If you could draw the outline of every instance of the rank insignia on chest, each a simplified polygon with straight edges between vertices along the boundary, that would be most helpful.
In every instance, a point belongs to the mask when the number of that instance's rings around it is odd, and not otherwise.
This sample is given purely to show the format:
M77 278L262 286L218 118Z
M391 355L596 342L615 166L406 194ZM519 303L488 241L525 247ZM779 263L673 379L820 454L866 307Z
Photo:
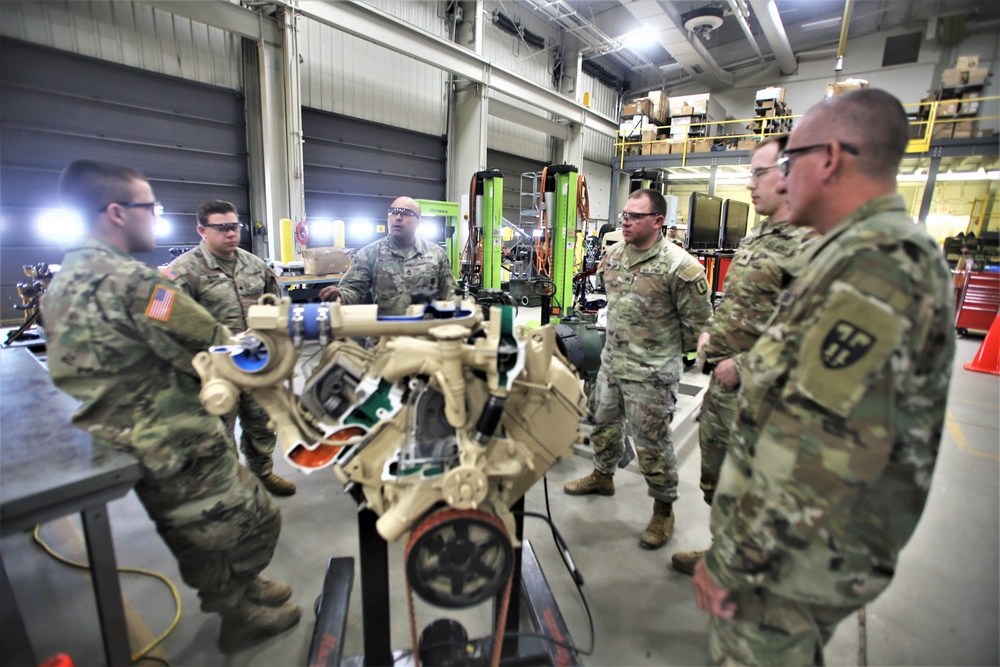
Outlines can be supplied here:
M839 320L824 338L821 356L824 366L831 369L839 369L847 367L861 359L873 346L877 341L876 337L869 333L844 320Z
M147 307L145 314L148 318L164 322L168 322L176 299L177 292L171 289L161 286L157 286L154 290Z

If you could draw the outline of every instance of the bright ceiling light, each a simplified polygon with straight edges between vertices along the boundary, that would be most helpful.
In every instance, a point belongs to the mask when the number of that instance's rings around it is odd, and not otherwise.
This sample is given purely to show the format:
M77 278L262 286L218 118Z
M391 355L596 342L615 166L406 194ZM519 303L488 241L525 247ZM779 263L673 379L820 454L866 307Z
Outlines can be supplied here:
M623 36L620 40L623 46L632 47L641 47L649 45L657 41L658 37L658 33L650 28L641 28L630 32Z

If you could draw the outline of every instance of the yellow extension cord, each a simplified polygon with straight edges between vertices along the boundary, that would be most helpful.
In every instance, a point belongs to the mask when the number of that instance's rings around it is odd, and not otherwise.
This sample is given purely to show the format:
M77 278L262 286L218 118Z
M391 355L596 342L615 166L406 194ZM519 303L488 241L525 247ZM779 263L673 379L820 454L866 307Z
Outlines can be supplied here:
M159 573L136 568L118 567L118 572L125 572L149 576L161 580L170 590L175 602L176 612L174 619L166 631L147 646L137 653L133 654L131 660L136 663L165 640L178 624L182 613L182 603L176 586L164 575ZM85 570L91 570L90 566L85 563L73 561L55 552L40 536L41 523L35 527L33 534L33 541L50 556L59 562L72 567Z

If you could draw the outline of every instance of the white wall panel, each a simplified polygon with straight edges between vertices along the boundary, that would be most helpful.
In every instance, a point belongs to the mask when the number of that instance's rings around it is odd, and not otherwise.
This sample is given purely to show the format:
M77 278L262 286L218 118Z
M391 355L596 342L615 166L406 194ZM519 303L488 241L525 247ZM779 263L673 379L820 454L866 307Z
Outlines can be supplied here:
M615 89L601 82L588 74L581 73L578 99L582 104L583 94L588 91L591 95L591 108L604 115L613 118L618 116L618 95ZM584 158L605 165L610 165L613 158L613 138L584 130Z
M299 19L299 50L304 60L300 67L302 106L314 108L434 135L446 135L447 89L447 74L440 69L306 18ZM447 28L443 19L436 15L437 3L386 0L370 4L442 37L447 37Z
M558 35L552 25L531 14L515 2L484 2L484 25L483 55L497 65L552 89L552 48L537 49L526 44L518 37L503 31L491 22L490 16L494 10L499 10L529 31L544 38L548 48L557 43ZM492 116L488 119L487 142L489 148L547 163L550 157L549 135ZM490 96L498 96L508 103L533 113L539 113L536 108L490 91Z
M232 34L141 4L123 1L81 0L0 0L0 34L5 36L146 70L232 89L241 89L240 39Z

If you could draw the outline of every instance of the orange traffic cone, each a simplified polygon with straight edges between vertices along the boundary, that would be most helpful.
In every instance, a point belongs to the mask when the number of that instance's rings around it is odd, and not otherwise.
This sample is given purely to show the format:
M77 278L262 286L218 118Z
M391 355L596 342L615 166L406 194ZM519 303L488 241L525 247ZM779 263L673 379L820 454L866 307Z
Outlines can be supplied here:
M973 361L964 365L966 370L995 374L1000 376L1000 314L998 314L990 328Z

